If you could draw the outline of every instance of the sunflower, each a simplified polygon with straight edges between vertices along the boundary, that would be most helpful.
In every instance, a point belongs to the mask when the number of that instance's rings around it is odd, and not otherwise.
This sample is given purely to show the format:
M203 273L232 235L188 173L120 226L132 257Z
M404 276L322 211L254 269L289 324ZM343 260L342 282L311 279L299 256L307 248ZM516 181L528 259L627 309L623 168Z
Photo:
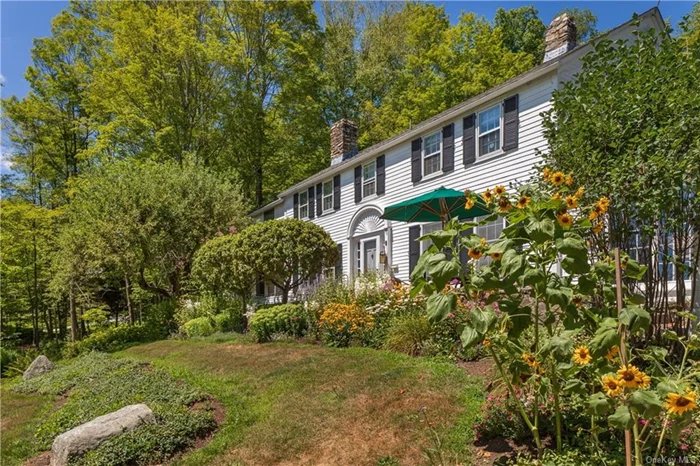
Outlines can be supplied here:
M499 185L495 187L493 191L495 195L500 196L504 195L506 192L505 186Z
M554 200L561 200L561 194L557 192L558 193L553 194L551 198Z
M493 194L490 189L486 189L483 193L482 196L487 203L490 203L493 199Z
M549 179L552 173L551 169L547 168L544 168L542 172L544 179Z
M502 257L502 253L494 252L495 253L490 253L490 257L494 260L497 261L501 259Z
M669 414L683 414L684 412L693 410L697 408L697 395L692 391L688 389L684 395L682 395L675 393L668 393L665 407Z
M509 211L512 207L512 205L506 196L501 196L498 201L499 211L501 212L505 212Z
M491 343L492 344L490 340L488 339L484 339L483 344L483 346L487 347L491 347Z
M551 175L550 180L555 186L559 186L563 184L565 182L566 178L565 174L559 171L558 171L556 172L555 172Z
M584 187L579 187L575 193L574 192L574 197L576 197L578 199L582 198L583 195L585 190L584 191Z
M536 368L540 365L539 364L536 360L535 356L529 353L523 353L522 356L523 361L527 363L530 367Z
M567 175L565 181L565 182L567 186L571 186L573 183L573 179L572 175Z
M604 196L599 199L598 204L606 210L609 206L610 204L610 200L606 197Z
M637 388L639 384L638 379L640 372L636 366L627 364L629 365L620 368L617 373L620 378L622 384L626 387Z
M643 372L640 371L638 375L636 380L639 388L645 389L648 388L651 382L651 378Z
M476 248L469 248L468 251L468 256L473 259L476 260L480 259L482 255L482 251L480 249Z
M564 212L558 215L557 216L557 220L560 225L565 229L567 229L571 227L573 223L573 217L569 214Z
M487 242L486 238L482 237L481 236L480 243L482 247L486 247L487 243Z
M520 209L524 209L530 203L531 199L529 196L522 195L518 200L517 203L517 207Z
M565 202L568 209L574 209L579 206L578 205L578 201L576 197L570 195L565 198Z
M614 375L607 375L602 377L602 385L607 395L612 397L617 395L621 393L624 389L624 388L619 377L615 377Z
M599 221L592 225L592 231L594 234L598 234L602 232L603 228L603 223Z
M472 208L475 204L475 202L471 197L467 197L465 204L465 209L468 210Z
M573 360L576 364L581 365L585 365L589 364L592 360L592 356L590 350L585 346L578 346L574 351L573 356Z
M583 301L583 297L580 295L575 295L572 299L572 303L574 303L577 308L581 306Z
M609 361L611 361L619 352L619 347L617 346L615 346L611 348L605 356L605 358Z

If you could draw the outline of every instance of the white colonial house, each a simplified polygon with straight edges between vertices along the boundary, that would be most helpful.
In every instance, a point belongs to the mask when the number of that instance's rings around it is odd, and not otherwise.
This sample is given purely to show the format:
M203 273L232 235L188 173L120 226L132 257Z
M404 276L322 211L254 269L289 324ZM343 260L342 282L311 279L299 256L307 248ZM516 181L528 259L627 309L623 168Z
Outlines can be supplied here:
M575 26L570 18L562 15L553 21L547 32L544 62L529 71L416 125L404 132L361 151L357 152L357 126L350 120L342 119L331 127L331 163L329 167L280 193L275 201L253 212L252 216L262 221L293 217L313 222L324 228L338 245L341 260L327 275L349 279L369 270L385 271L406 282L425 245L415 240L424 234L440 227L440 223L414 224L388 221L380 218L385 207L442 187L479 192L497 185L527 182L539 160L537 151L547 151L547 143L543 136L542 113L550 109L553 91L581 70L581 57L592 50L591 43L575 45ZM662 30L665 26L658 9L654 8L638 16L639 26L630 21L604 33L611 40L632 40L634 28ZM503 227L502 221L478 227L477 233L489 240L497 239ZM257 292L270 298L277 293L269 287L259 286Z

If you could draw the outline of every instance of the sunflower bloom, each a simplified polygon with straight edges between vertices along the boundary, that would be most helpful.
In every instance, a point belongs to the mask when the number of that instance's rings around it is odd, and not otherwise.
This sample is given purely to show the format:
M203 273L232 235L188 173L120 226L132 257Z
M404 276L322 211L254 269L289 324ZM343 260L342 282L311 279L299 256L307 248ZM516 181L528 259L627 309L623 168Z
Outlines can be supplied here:
M509 211L512 207L512 205L506 196L501 196L498 201L499 211L501 212L505 212Z
M561 200L561 194L557 192L558 193L553 194L551 198L554 200Z
M504 186L503 185L499 185L495 187L493 191L496 196L501 196L505 194L506 192L506 190Z
M522 209L524 209L531 202L531 198L528 196L523 195L518 199L517 204L517 208Z
M490 189L486 189L483 193L482 196L487 203L489 203L493 200L494 196L491 190Z
M555 186L559 186L563 184L566 180L566 178L565 174L559 171L558 171L556 172L555 172L551 175L550 180Z
M665 405L664 405L669 414L676 414L681 415L687 411L693 410L697 408L697 396L692 390L687 390L685 394L669 393L667 395L667 399Z
M565 181L565 182L567 186L571 186L573 183L573 179L572 175L567 175Z
M468 251L468 256L472 259L477 260L481 258L482 256L482 252L480 249L476 248L469 248Z
M558 215L557 216L557 220L560 225L565 229L567 229L571 227L573 223L573 218L570 214L566 213L562 213Z
M551 169L547 168L544 168L542 172L543 176L545 179L549 179L552 173Z
M565 202L568 209L574 209L579 206L578 205L578 201L576 197L570 195L565 198Z
M617 346L615 346L611 348L605 356L605 358L609 361L611 361L619 352L619 347Z
M497 261L501 259L502 257L502 253L494 252L495 253L490 253L490 257L494 260Z
M574 197L578 198L576 199L580 199L583 197L584 191L585 193L584 187L579 187L575 193L574 192Z
M465 205L465 209L468 210L472 208L475 204L475 202L472 198L468 197L466 200Z
M530 367L535 368L539 367L539 361L538 363L535 357L535 356L529 353L523 353L522 356L523 361L527 363Z
M643 372L640 371L636 379L638 387L644 389L648 388L650 386L651 380L650 376L649 376Z
M594 234L598 234L602 232L603 230L603 223L599 221L592 226L592 231Z
M608 396L612 397L616 396L621 393L624 389L619 377L615 377L614 375L607 375L602 377L601 381L604 390Z
M593 359L590 351L586 346L578 346L574 351L573 356L573 360L575 364L582 365L586 365L590 363Z
M639 369L635 365L628 365L620 368L617 372L623 386L631 388L638 388L639 384L638 376L640 373Z
M483 344L486 347L491 347L491 343L492 344L490 340L488 339L484 339Z

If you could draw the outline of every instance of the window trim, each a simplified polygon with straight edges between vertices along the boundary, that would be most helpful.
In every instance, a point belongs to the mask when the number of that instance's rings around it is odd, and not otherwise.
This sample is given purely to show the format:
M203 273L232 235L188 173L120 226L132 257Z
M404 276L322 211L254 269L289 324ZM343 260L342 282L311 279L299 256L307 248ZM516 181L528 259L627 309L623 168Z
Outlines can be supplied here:
M321 194L322 192L321 199L321 203L322 207L321 209L322 213L330 212L334 210L334 206L333 201L334 197L334 192L333 179L322 182ZM330 194L326 195L325 190L326 185L330 185ZM326 209L326 200L330 198L330 207Z
M504 102L503 100L498 103L487 107L482 110L476 112L475 132L476 156L477 160L487 159L499 155L503 153L503 146L504 114L503 110ZM480 118L481 114L493 109L493 108L498 107L499 111L499 127L485 132L482 134L480 130ZM499 132L499 147L494 151L483 154L481 152L481 138L497 131Z
M377 196L376 191L377 184L376 183L377 177L376 162L376 158L362 165L362 200L376 196ZM374 177L367 179L365 179L365 168L371 165L375 166L374 167ZM365 194L365 187L371 184L374 186L372 194Z
M438 130L423 137L421 147L421 173L423 178L431 178L442 172L442 157L443 153L442 130ZM425 143L426 139L437 135L439 150L426 155L426 150L427 144ZM426 173L425 167L426 159L438 156L438 168L434 171L430 173Z
M298 206L299 218L302 219L309 219L309 202L308 193L307 191L303 191L299 193L299 201ZM302 207L306 207L306 215L302 215ZM306 202L302 204L302 196L306 197Z

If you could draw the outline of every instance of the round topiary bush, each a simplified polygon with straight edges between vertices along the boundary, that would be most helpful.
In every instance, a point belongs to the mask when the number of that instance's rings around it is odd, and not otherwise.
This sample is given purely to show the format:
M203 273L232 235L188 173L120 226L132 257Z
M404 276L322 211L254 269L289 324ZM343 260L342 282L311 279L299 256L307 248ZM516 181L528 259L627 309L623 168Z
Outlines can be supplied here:
M296 304L284 304L258 310L252 317L249 325L250 331L254 339L258 342L263 342L270 341L274 334L284 334L295 337L302 337L308 328L308 320L305 312L303 306Z

